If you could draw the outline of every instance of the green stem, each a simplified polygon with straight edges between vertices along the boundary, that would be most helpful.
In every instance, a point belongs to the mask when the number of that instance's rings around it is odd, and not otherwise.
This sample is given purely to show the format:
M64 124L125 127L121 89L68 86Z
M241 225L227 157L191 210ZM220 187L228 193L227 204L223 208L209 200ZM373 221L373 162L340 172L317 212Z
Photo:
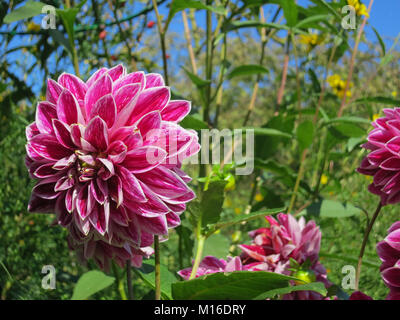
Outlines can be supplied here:
M159 238L156 234L154 237L155 262L155 300L161 300L161 281L160 262L160 247Z
M133 295L132 278L131 262L129 259L126 264L127 283L128 291L128 296L129 300L133 300L134 299Z
M202 235L201 234L198 238L197 249L195 259L192 270L189 280L194 279L196 276L198 268L200 264L203 252L206 237Z
M166 28L162 28L162 19L159 13L157 2L156 0L153 0L153 4L157 20L157 25L159 33L161 49L162 51L163 65L164 73L165 83L168 87L169 84L168 73L167 56L165 38Z
M364 237L360 251L357 268L356 275L356 282L355 286L356 286L355 290L357 291L359 287L359 282L361 271L362 261L369 235L376 220L382 208L382 205L381 201L380 201L370 222L365 232Z
M124 286L124 282L122 281L118 271L114 263L112 263L112 268L114 275L116 279L116 282L117 290L119 293L122 300L127 300L127 298Z

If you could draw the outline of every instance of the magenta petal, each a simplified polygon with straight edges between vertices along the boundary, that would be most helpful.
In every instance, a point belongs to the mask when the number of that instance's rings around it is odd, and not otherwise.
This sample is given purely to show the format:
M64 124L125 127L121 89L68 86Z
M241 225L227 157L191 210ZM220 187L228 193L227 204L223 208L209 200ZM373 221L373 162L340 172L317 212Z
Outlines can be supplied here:
M46 199L54 199L60 194L56 191L54 189L57 179L58 181L57 177L54 176L49 178L42 180L36 184L32 191L36 195L41 198Z
M88 185L84 185L77 194L76 203L77 212L82 220L86 218L89 213L87 212L88 190Z
M73 142L71 138L70 128L64 123L56 119L53 119L53 126L55 135L57 139L63 146L67 148L73 149L75 148L75 144Z
M137 216L138 221L140 224L142 229L147 232L154 234L160 235L164 235L168 234L168 229L166 217L165 215L159 215L161 216L153 217L149 217Z
M393 231L386 237L385 241L392 247L400 251L400 229L398 229Z
M28 207L28 211L30 212L45 213L54 213L55 202L57 202L53 199L44 199L40 197L34 193L32 193L29 202Z
M139 72L134 72L127 75L118 79L118 80L114 82L113 87L113 94L114 94L121 88L127 85L132 84L138 84L140 85L140 89L141 91L144 87L145 77L144 72L138 71Z
M37 178L42 178L40 179L48 178L55 175L58 172L54 169L53 168L53 163L47 163L40 166L34 171L33 175Z
M165 121L179 122L189 113L191 109L191 105L189 101L183 100L174 100L169 102L161 112L162 119Z
M38 104L36 114L36 124L37 128L40 132L41 133L47 133L49 134L53 133L52 120L53 119L57 118L57 113L55 105L51 103L46 101L43 101Z
M146 89L149 88L165 86L165 84L163 78L160 74L152 73L146 75Z
M146 201L146 197L136 177L128 170L124 167L122 167L122 166L118 168L118 174L122 184L122 189L124 192L124 197L130 198L131 199L135 201L142 202Z
M121 163L125 159L127 151L127 147L122 141L118 140L113 142L112 142L107 149L108 157L112 162L116 164Z
M92 86L99 78L105 74L108 70L108 69L104 67L98 70L88 79L86 83L88 88Z
M169 212L166 216L168 227L169 228L174 228L180 225L181 221L179 215L173 212Z
M119 78L124 76L126 71L122 64L120 64L112 68L107 72L108 74L114 82L115 81L119 79Z
M158 147L152 146L145 146L133 150L127 153L126 157L123 163L125 167L134 173L139 173L148 171L156 167L160 164L165 160L167 154L165 150Z
M57 105L57 111L58 119L63 122L69 125L77 123L83 123L84 121L79 104L73 94L68 90L64 89L59 98Z
M115 123L113 129L121 127L126 125L128 119L136 105L137 100L139 96L140 84L130 84L132 85L127 85L121 88L114 94L114 98L117 106L117 118Z
M93 117L98 116L104 120L109 128L111 128L115 122L117 110L116 109L116 105L113 96L110 94L108 94L98 100L95 104L91 112L90 119L95 118Z
M382 277L385 282L387 285L400 288L400 267L393 267L387 269L382 272Z
M170 97L170 91L168 87L157 87L153 88L146 89L140 93L138 100L133 110L129 115L129 119L127 123L129 125L135 123L139 119L145 114L156 110L160 111L168 104Z
M64 88L55 81L51 79L48 79L47 83L46 96L46 100L53 104L57 104L58 99L61 93L64 89Z
M80 79L74 75L72 74L64 73L63 72L58 79L58 83L68 90L75 96L77 100L83 100L85 96L87 89L87 85Z
M108 145L108 137L107 126L105 122L98 116L96 116L96 117L92 119L86 128L84 135L84 140L85 140L90 143L93 147L97 149L97 150L104 151L107 149Z
M111 93L112 91L112 81L111 77L107 74L105 74L97 80L96 81L88 90L85 96L85 110L86 115L90 115L92 109L97 101L104 96Z
M145 115L138 121L137 126L137 127L140 131L141 136L145 138L146 140L146 135L153 130L159 129L161 124L161 116L159 111L154 111Z
M30 140L29 144L38 154L47 159L52 160L58 160L62 158L70 155L71 151L65 148L57 141L55 137L47 134L39 134Z

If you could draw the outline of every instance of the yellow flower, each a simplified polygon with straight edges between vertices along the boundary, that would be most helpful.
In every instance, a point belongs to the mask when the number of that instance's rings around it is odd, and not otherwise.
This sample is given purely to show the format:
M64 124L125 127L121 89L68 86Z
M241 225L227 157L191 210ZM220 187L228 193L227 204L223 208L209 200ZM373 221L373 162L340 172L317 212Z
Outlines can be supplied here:
M346 85L346 81L342 80L340 76L338 74L334 74L327 79L328 84L331 86L334 93L336 95L340 98L343 98L345 91ZM350 89L353 87L353 83L351 82L350 81L348 90L346 91L346 95L347 97L351 97L352 93Z
M40 31L41 28L40 25L37 24L31 21L31 22L28 23L27 27L27 31L32 31L36 32Z
M300 35L299 43L300 41L300 43L308 46L308 51L310 51L316 46L322 43L323 39L323 37L317 34L315 34L311 33L311 34L304 35Z
M214 232L216 234L220 234L221 229L219 229Z
M322 174L320 181L321 184L324 185L328 183L328 177L324 174Z
M232 239L234 242L238 242L240 240L241 236L241 231L238 230L236 231L232 234Z
M361 16L362 15L368 17L369 17L369 15L367 9L365 5L359 2L361 1L358 0L347 0L348 5L353 6L355 10L357 15Z
M255 196L255 200L258 202L261 202L264 198L261 193L257 193Z
M374 114L372 120L375 121L381 116L378 114Z
M240 214L242 212L241 208L237 207L234 209L235 214Z
M398 97L397 96L397 91L394 91L391 93L394 98Z

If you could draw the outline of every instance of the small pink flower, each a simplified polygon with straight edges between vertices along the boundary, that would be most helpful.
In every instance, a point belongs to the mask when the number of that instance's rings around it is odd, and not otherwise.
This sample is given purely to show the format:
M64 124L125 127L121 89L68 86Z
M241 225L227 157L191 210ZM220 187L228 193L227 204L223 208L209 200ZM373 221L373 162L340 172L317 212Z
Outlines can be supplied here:
M303 216L297 221L292 215L280 213L277 220L271 216L265 217L269 223L269 227L261 228L250 232L249 235L253 240L250 245L239 245L243 252L241 256L243 266L246 270L255 271L267 271L279 273L287 275L292 275L290 259L294 259L299 265L309 263L309 272L315 276L315 280L324 283L327 288L332 285L327 279L326 268L318 261L321 238L321 232L314 221L309 221L307 224ZM320 294L310 291L298 291L284 296L284 299L319 300L323 298Z
M369 296L360 291L356 291L352 293L349 299L350 300L374 300Z
M390 292L387 298L389 300L400 300L400 221L398 221L392 225L388 231L388 236L382 241L377 244L377 251L382 263L380 268L382 277L385 283L390 290Z
M211 256L206 256L200 263L196 274L196 278L204 275L221 272L227 272L240 271L244 270L241 261L239 257L228 257L227 261ZM192 271L192 267L181 270L177 273L185 280L189 280Z
M112 258L122 266L130 258L135 266L140 266L142 256L150 255L154 234L167 238L169 228L173 228L180 224L179 216L185 209L185 204L194 198L195 194L186 184L191 180L180 168L184 159L198 152L199 146L196 131L186 130L177 124L190 112L190 101L170 100L170 91L159 74L127 73L122 64L110 69L103 68L94 73L86 82L71 74L62 74L57 81L49 79L46 94L46 101L39 102L36 113L36 121L27 127L27 151L26 164L32 178L36 179L28 209L32 212L56 213L56 223L69 229L69 246L77 251L84 260L93 258L101 268L107 269Z
M369 187L370 192L380 196L382 205L400 203L400 157L399 153L400 149L400 108L384 109L385 116L376 120L372 124L374 128L368 135L368 142L363 145L363 148L371 151L362 161L357 171L365 175L373 176L373 180Z

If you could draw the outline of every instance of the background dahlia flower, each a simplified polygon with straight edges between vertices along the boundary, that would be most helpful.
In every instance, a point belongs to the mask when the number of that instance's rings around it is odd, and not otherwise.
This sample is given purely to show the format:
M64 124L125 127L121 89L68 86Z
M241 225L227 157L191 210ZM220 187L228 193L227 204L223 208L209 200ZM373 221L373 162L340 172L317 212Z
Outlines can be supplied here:
M382 262L380 269L383 280L390 290L390 292L386 299L391 300L400 300L400 221L396 221L389 229L388 232L388 236L382 241L377 244L377 251L380 258Z
M168 236L168 229L180 224L179 216L185 209L185 204L196 196L186 184L191 180L180 168L183 160L199 151L197 132L183 129L178 123L190 112L190 101L170 100L170 91L159 74L145 74L141 72L127 73L122 64L110 69L102 68L96 72L85 82L71 74L62 74L57 81L48 79L46 101L38 102L35 121L27 127L26 164L31 177L37 180L28 207L30 212L56 213L55 223L67 228L69 232L68 242L71 249L76 250L83 260L93 258L100 267L107 270L112 258L121 266L129 259L134 266L140 266L142 258L151 254L154 235Z
M227 260L221 259L211 256L207 256L200 262L195 278L199 277L204 275L221 272L227 272L240 271L245 270L239 257L228 257ZM191 267L179 271L178 273L184 280L189 280L192 271Z
M327 278L326 270L323 265L319 262L319 254L321 238L321 232L313 220L306 223L304 216L297 220L290 214L279 213L276 220L273 216L267 216L266 219L269 223L269 227L260 228L249 233L250 237L253 239L250 245L243 244L239 246L243 251L241 258L244 268L248 270L259 271L267 271L279 273L287 275L293 275L293 273L290 259L295 260L299 266L307 266L306 273L309 273L311 278L315 281L323 282L327 288L331 285ZM293 299L310 300L323 298L320 294L310 291L298 291L284 296L284 299Z
M382 205L400 203L400 115L400 108L383 109L385 116L377 119L372 124L374 128L368 135L368 141L362 147L371 151L363 160L357 171L365 175L373 176L373 180L368 189L372 193L380 196Z
M295 276L309 282L323 282L326 288L330 288L331 284L327 279L326 268L318 261L320 248L321 232L313 220L306 223L303 216L297 221L292 215L280 213L277 220L271 216L266 217L270 227L260 228L249 233L250 237L253 239L250 245L243 244L239 246L243 251L240 257L228 257L227 261L210 256L205 257L201 262L196 273L196 277L219 272L246 271L266 271ZM322 295L311 291L299 291L284 295L283 299L290 300L317 300L326 299ZM192 271L192 267L181 270L177 273L187 281ZM294 259L301 268L297 273L292 268L290 259ZM307 270L302 269L307 266Z

